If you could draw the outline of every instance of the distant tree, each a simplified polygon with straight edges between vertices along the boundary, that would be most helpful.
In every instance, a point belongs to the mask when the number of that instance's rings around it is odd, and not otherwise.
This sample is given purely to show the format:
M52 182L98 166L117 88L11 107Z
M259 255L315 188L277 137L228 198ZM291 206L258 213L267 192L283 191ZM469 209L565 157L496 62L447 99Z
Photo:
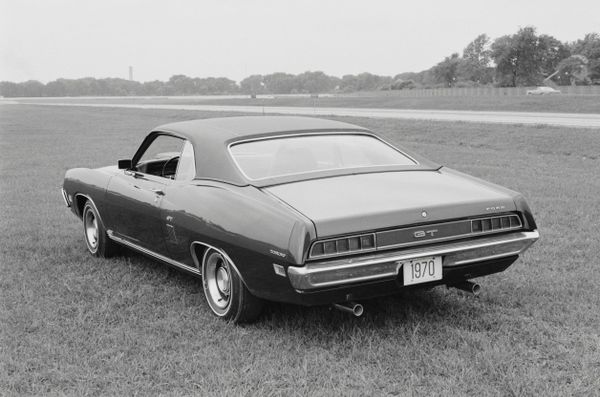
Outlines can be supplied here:
M587 68L588 70L590 80L596 84L600 84L600 35L597 33L588 33L584 38L570 44L569 46L572 54L584 56L588 62Z
M220 94L224 94L237 92L237 85L234 81L227 78L221 77L217 78L211 77L206 78L193 78L194 90L194 94L199 95Z
M389 89L394 80L388 76L382 76L364 72L357 75L344 75L339 82L339 89L344 92L363 91L375 91L385 89Z
M240 82L240 88L243 93L254 95L261 94L264 92L264 84L262 75L250 75Z
M458 53L455 53L450 56L445 58L444 60L433 67L431 71L437 83L442 83L446 86L450 87L454 85L458 78L458 72L459 66L462 61Z
M330 86L333 87L329 90L340 90L341 82L341 78L340 78L336 76L328 76L330 81Z
M521 29L513 36L503 36L495 40L492 46L492 57L496 65L496 78L499 85L503 86L538 85L547 77L554 72L561 60L570 55L566 46L552 36L544 35L538 36L534 27L526 27Z
M506 35L498 38L494 41L491 47L491 56L496 65L496 80L499 85L504 86L516 86L518 73L518 58L516 50L513 44L512 36Z
M480 84L485 84L490 83L493 79L493 70L490 66L491 61L490 38L485 34L481 34L465 47L463 54L462 61L459 63L457 72L459 80L470 81Z
M353 92L358 90L358 80L356 75L347 74L349 75L343 75L340 82L339 89L344 92Z
M47 96L53 97L57 97L66 96L67 90L66 85L65 87L64 79L56 79L58 80L48 82L46 85L45 90Z
M185 75L172 75L167 83L169 94L174 95L192 95L196 92L195 83L194 79Z
M337 81L321 71L308 71L295 76L296 83L298 87L301 92L313 93L317 93L328 92L334 89L336 86Z
M410 80L414 81L417 86L429 86L435 83L431 69L429 69L419 72L407 72L398 74L393 77L392 81L397 81L398 79L405 80Z
M562 60L557 67L555 72L550 75L546 80L552 79L558 82L559 85L565 85L569 84L573 85L582 84L588 84L590 83L588 66L589 62L585 56L581 55L574 55Z
M533 85L537 85L542 79L539 66L536 61L537 43L538 39L534 27L526 27L519 30L516 35L508 36L503 36L497 39L492 45L492 57L496 64L496 76L501 86Z
M387 76L382 76L364 72L356 76L357 77L356 82L357 86L357 90L362 91L372 91L384 89L388 89L393 81L391 77Z
M543 34L538 37L537 56L537 61L539 65L542 76L546 78L556 70L561 61L562 61L570 56L570 51L567 45L566 45L557 39L551 36Z
M167 88L165 82L157 80L152 81L143 82L141 89L142 95L155 95L159 96L163 95L167 95Z
M275 94L289 94L298 88L296 85L295 76L291 74L283 73L278 72L263 76L264 87L267 92Z
M392 83L390 88L393 90L413 89L416 88L416 83L412 80L407 80L397 79Z
M6 97L19 97L23 96L22 93L22 89L20 85L16 83L7 81L3 81L1 82L0 83L0 95Z
M22 96L29 97L40 97L45 95L44 91L45 87L41 82L34 80L29 80L21 84Z
M472 42L467 45L463 51L463 59L472 61L484 67L490 66L491 59L490 42L490 38L485 34L479 34Z

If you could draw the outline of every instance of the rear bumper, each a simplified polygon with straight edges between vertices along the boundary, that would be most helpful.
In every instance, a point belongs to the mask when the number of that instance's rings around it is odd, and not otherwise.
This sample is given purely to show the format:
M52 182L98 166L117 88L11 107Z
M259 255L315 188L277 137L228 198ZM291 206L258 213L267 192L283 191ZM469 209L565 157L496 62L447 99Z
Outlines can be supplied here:
M458 269L474 264L484 262L496 262L513 257L514 259L532 245L539 237L539 233L535 230L530 232L516 232L471 240L435 245L425 247L380 253L364 256L308 263L302 267L288 267L288 275L291 285L299 292L309 292L361 283L391 280L395 280L401 272L399 262L415 258L439 255L443 257L444 275L454 268Z

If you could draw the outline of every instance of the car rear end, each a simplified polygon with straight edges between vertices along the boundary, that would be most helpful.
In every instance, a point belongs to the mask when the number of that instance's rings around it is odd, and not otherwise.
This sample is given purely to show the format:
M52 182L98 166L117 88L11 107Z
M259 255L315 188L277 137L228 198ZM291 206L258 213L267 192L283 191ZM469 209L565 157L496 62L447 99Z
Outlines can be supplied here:
M411 187L410 182L413 178L426 179L425 174L386 174L386 179L397 183L379 184L380 190L369 189L361 195L363 188L356 186L357 181L340 181L341 185L332 187L331 195L326 194L318 182L312 181L271 188L270 192L310 218L315 226L318 237L309 245L303 266L288 266L287 274L292 287L300 296L298 303L315 304L362 299L394 293L403 288L426 287L437 285L460 286L467 280L503 271L537 240L539 236L532 214L524 199L518 193L447 170L434 172L435 178L446 179L449 184L442 189L418 187L418 183ZM305 189L305 193L321 191L319 200L305 199L311 195L297 195L296 188ZM372 174L348 178L379 178ZM376 207L361 210L370 200ZM329 180L328 185L335 185L335 181Z
M538 239L539 233L526 224L519 213L508 213L498 215L436 223L317 241L313 242L306 264L300 267L288 267L288 276L292 285L299 293L310 293L374 282L393 281L396 288L421 285L426 286L445 284L452 286L467 280L505 270L528 248ZM409 243L402 236L419 235L444 228L452 228L458 232L456 236L434 238L422 243ZM349 292L349 299L360 299ZM372 290L374 297L382 291ZM372 294L363 292L362 299Z
M539 237L531 211L519 193L432 163L401 151L368 132L322 132L233 143L229 148L233 158L250 183L304 217L314 229L314 240L306 245L303 260L298 263L289 263L279 275L288 278L290 291L282 300L307 305L314 305L365 299L399 292L403 288L425 287L443 284L454 286L471 279L505 270Z

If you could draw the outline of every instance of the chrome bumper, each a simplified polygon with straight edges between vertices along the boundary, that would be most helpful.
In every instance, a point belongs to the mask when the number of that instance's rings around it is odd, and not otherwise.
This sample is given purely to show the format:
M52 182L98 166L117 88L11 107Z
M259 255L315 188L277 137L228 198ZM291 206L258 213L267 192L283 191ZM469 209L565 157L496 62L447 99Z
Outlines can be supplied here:
M416 258L432 256L443 256L443 267L445 268L489 260L498 259L521 254L539 238L538 230L529 232L518 232L464 241L376 254L317 262L310 262L301 267L289 266L288 271L288 276L293 287L298 290L309 290L343 285L353 283L394 278L400 273L400 262Z

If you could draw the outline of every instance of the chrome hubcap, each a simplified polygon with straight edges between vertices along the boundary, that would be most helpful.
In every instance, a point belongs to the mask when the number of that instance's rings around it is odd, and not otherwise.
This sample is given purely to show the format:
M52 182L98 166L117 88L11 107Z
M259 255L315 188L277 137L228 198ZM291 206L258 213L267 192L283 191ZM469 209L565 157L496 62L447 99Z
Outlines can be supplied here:
M206 296L211 307L217 314L225 314L230 303L231 286L230 267L228 262L219 252L212 252L206 257L203 272L203 281Z
M222 267L219 267L216 274L216 280L217 286L219 290L222 294L228 295L229 293L229 275L226 269Z
M85 231L86 239L89 245L92 250L96 249L98 242L98 223L96 218L92 211L87 211L85 218Z

